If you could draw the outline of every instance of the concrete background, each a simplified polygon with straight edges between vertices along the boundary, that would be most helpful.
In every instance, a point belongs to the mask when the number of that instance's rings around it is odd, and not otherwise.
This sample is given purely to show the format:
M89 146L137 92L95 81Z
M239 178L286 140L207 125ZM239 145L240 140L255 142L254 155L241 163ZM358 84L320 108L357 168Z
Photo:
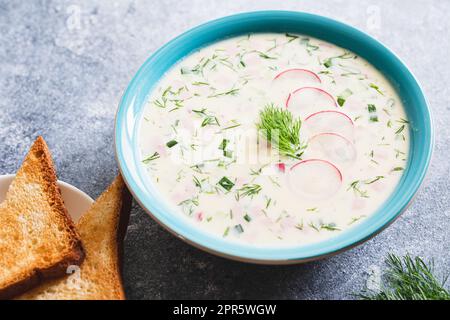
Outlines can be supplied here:
M51 147L61 178L96 197L106 188L117 172L113 146L113 120L121 94L138 68L152 52L176 35L198 24L214 18L244 11L264 9L284 9L312 12L344 21L375 36L395 51L410 67L421 82L434 113L436 140L434 157L427 179L413 203L398 221L377 237L350 251L322 261L295 266L257 266L230 261L216 257L193 248L164 231L135 204L133 209L125 246L125 285L128 298L139 299L232 298L347 299L364 287L370 274L379 274L383 267L383 261L389 251L399 254L408 253L434 259L437 270L441 273L450 271L449 251L450 245L449 169L450 77L450 21L446 15L450 12L450 1L360 1L261 1L210 1L188 0L158 1L38 1L0 0L0 174L14 173L36 135L43 135Z

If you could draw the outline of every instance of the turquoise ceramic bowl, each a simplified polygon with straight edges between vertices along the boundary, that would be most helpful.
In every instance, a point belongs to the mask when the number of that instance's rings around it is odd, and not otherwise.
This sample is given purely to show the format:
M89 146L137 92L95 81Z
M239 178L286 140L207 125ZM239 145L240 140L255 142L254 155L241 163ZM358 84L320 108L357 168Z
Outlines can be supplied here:
M308 261L331 255L352 247L372 237L395 220L405 209L417 191L425 175L429 164L433 146L433 131L431 115L424 95L416 79L399 58L379 42L359 30L339 22L320 16L297 12L277 11L262 11L234 15L209 22L188 31L169 42L152 55L139 70L124 93L117 112L115 133L116 153L121 172L129 188L140 205L158 222L169 231L195 246L207 251L234 259L269 264L284 264ZM155 188L149 181L141 165L137 141L138 137L137 129L148 95L161 77L178 61L197 49L224 38L256 32L287 32L303 34L322 39L352 51L368 60L388 78L397 90L404 103L411 125L410 133L411 139L409 160L400 183L388 200L383 204L378 211L364 221L332 238L313 244L285 247L257 247L231 242L204 232L182 219L158 198Z

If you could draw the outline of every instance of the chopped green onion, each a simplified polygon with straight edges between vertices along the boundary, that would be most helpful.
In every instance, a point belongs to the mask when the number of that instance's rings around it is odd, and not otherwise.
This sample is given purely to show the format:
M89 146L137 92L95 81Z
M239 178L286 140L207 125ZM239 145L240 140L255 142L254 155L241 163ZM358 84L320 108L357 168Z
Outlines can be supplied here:
M332 60L333 59L329 58L325 60L324 63L323 63L326 68L330 68L332 65Z
M377 113L376 106L373 104L368 104L369 120L372 122L378 122L378 117L376 111Z
M240 234L244 232L244 230L241 224L239 224L235 226L234 229Z
M345 89L337 98L338 105L342 107L345 103L346 99L354 93L349 89Z
M221 150L225 150L229 142L229 140L225 139L224 138L219 146L220 151Z
M228 158L232 158L233 156L233 152L229 150L224 150L223 153L224 156Z
M230 180L226 177L224 177L217 183L226 190L229 191L233 188L235 184Z
M172 148L174 146L178 144L178 142L174 140L172 140L168 142L167 141L166 145L168 148Z

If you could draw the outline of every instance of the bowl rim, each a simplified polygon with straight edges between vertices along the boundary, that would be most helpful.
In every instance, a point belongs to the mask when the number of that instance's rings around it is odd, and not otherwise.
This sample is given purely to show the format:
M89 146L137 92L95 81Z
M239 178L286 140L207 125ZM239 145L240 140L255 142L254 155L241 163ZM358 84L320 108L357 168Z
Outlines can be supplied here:
M152 54L139 69L129 84L121 99L116 113L114 142L116 159L125 182L138 203L151 217L165 229L189 244L216 255L240 261L262 264L295 264L319 259L348 250L370 239L385 229L399 217L407 208L414 198L423 182L430 164L434 147L434 130L432 113L428 102L420 83L408 67L395 53L382 43L359 29L333 19L309 13L290 11L269 10L246 12L227 16L204 23L185 32L169 41ZM197 228L186 223L181 223L182 219L178 219L181 225L176 225L165 219L161 213L157 203L153 203L147 199L145 192L140 188L130 173L124 153L120 130L124 131L123 124L124 113L128 106L128 98L133 95L136 86L144 75L144 69L152 64L153 60L170 46L182 39L188 38L200 32L205 32L217 25L231 23L251 17L268 18L275 16L280 19L290 17L305 18L321 22L331 28L339 28L360 37L365 41L374 45L394 59L400 68L412 78L413 84L417 87L416 93L420 95L422 100L420 105L428 117L427 122L429 133L426 147L427 151L414 185L397 210L391 209L391 213L376 227L368 228L357 236L344 236L350 233L343 231L339 237L344 237L339 245L325 246L320 245L337 237L331 237L322 241L306 245L271 247L257 247L221 239L216 236L205 234ZM397 193L406 174L404 173L402 179L388 199L384 202L383 206L391 201L392 195ZM308 254L299 254L310 246L316 247ZM275 253L279 250L291 249L290 253L280 255ZM370 217L377 215L379 209ZM411 161L410 157L407 166L409 167ZM209 44L205 41L202 45ZM330 42L334 41L324 40Z

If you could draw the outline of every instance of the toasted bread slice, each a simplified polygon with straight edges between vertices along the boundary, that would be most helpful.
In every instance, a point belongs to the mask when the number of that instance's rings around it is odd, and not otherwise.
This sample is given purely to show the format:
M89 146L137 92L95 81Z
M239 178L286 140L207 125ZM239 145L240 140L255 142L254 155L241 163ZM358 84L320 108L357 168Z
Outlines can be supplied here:
M66 274L66 269L71 265L81 263L84 256L80 238L70 217L64 205L57 183L57 179L50 152L43 138L39 136L32 146L9 189L4 202L0 206L0 299L6 299L22 293L38 285L46 279L55 278Z
M79 268L68 277L48 282L37 288L23 295L19 299L73 300L120 300L125 299L121 276L122 245L128 223L131 204L131 197L123 181L122 177L118 176L112 184L96 201L88 211L84 213L77 225L86 253L86 258Z

